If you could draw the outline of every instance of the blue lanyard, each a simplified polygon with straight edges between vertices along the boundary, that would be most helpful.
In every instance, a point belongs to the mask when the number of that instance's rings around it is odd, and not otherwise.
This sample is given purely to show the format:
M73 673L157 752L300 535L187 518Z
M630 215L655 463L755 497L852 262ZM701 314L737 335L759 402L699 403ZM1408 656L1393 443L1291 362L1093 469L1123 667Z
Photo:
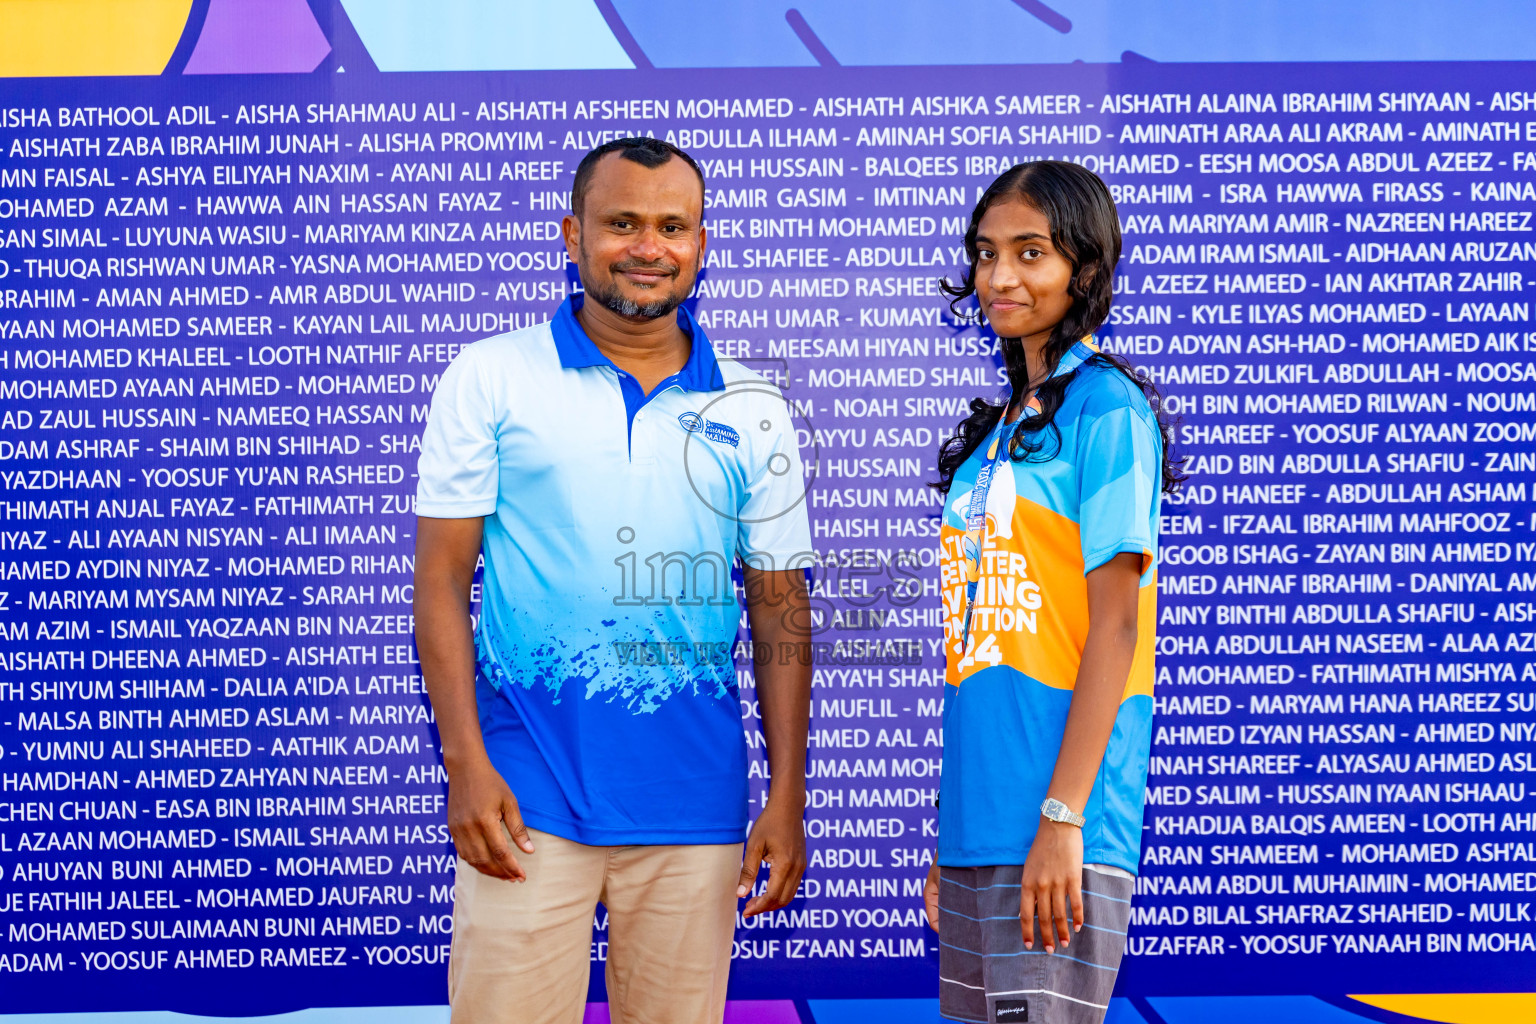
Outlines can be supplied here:
M971 621L979 582L981 549L985 539L986 516L985 511L992 483L1003 461L1009 457L1007 411L1011 401L1011 390L998 423L989 437L987 450L988 462L979 470L967 510L964 556L967 564L966 602L962 630L962 655L968 646Z

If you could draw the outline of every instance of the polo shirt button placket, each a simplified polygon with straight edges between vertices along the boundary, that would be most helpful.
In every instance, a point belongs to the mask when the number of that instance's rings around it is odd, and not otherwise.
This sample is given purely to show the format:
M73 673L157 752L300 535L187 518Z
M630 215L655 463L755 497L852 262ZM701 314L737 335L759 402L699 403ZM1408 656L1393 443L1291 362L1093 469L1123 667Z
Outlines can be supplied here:
M635 464L644 467L655 465L655 453L648 428L638 431L638 425L646 419L649 408L637 411L636 420L637 425L636 446L634 460Z

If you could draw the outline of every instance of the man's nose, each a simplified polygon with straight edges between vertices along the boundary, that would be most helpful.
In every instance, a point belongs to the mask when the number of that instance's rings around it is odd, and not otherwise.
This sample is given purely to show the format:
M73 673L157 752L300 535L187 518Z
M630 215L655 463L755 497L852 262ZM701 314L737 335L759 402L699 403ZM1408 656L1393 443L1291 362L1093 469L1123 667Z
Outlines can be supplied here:
M630 253L636 258L648 261L655 261L665 256L667 251L658 232L653 229L647 228L637 233L629 247Z

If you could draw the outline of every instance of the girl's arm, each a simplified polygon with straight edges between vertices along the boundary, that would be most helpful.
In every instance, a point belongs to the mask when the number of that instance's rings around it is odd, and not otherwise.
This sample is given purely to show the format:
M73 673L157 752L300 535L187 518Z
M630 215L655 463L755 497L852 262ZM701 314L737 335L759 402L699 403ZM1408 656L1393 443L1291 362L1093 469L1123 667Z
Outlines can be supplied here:
M1091 793L1119 711L1137 645L1139 592L1143 555L1122 552L1086 575L1089 627L1059 753L1047 794L1082 814ZM1054 952L1057 940L1066 949L1071 932L1081 929L1083 919L1082 893L1083 847L1081 829L1073 825L1042 818L1024 867L1020 912L1025 948L1033 948L1033 922L1038 913L1042 941L1047 952Z

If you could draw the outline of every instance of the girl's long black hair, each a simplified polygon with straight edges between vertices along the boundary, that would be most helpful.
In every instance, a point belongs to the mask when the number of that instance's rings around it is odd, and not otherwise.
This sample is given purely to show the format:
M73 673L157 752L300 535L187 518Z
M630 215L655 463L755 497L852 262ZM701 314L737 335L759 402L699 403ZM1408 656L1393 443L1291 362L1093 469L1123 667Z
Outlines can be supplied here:
M1018 164L996 179L982 194L974 209L963 241L970 266L958 285L943 278L939 288L951 297L950 308L959 319L971 317L958 306L975 294L978 226L987 210L997 202L1017 197L1044 215L1050 223L1052 243L1070 262L1073 274L1067 290L1073 304L1047 340L1043 353L1044 371L1050 375L1074 344L1100 328L1113 301L1113 272L1121 252L1121 236L1115 204L1104 182L1080 165L1061 161L1043 160ZM1014 396L1023 396L1034 383L1040 414L1019 419L1008 444L1014 461L1047 461L1056 456L1061 434L1054 420L1076 371L1040 382L1029 381L1022 344L1018 338L1001 338L999 343ZM971 413L940 446L938 456L939 481L931 485L947 493L956 471L996 427L1005 408L977 397L970 402ZM1173 455L1175 426L1166 416L1159 390L1146 376L1118 355L1101 351L1090 359L1117 369L1144 393L1162 433L1161 490L1173 494L1187 479Z

